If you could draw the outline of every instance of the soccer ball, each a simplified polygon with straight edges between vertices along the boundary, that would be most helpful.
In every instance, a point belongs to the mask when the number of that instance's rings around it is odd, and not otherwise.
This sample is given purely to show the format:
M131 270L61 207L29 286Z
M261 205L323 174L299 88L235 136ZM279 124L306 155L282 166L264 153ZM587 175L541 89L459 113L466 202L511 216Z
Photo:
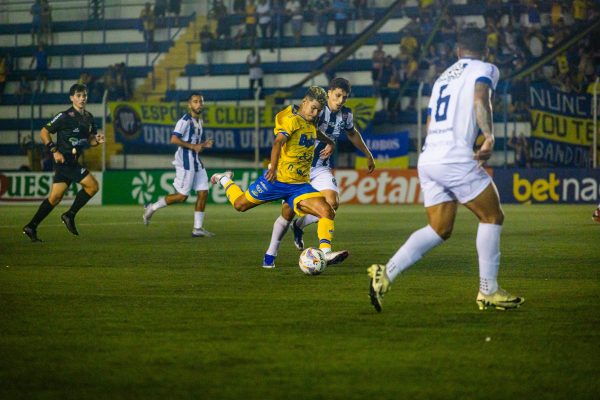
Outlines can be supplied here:
M317 275L324 271L327 265L325 254L320 250L316 248L309 247L304 250L301 254L299 258L299 266L303 273L310 275Z

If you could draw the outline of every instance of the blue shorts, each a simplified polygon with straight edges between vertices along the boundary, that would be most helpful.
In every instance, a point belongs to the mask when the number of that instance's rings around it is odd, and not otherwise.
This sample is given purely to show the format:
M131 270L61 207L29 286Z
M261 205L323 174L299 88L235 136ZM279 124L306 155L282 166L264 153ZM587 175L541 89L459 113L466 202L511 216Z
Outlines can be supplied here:
M247 200L255 204L260 204L271 201L279 200L283 200L287 203L294 209L295 213L301 216L304 215L297 207L298 203L303 200L316 197L324 197L321 193L315 189L308 183L292 184L279 182L279 181L270 182L262 175L248 187L245 193Z

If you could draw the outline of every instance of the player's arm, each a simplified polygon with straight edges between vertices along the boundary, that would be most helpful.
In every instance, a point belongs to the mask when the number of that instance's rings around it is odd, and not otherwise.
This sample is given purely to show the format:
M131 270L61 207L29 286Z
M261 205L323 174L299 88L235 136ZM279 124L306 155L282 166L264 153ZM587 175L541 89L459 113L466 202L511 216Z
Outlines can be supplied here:
M474 109L477 123L484 136L484 141L480 148L476 153L474 158L477 160L484 161L489 159L492 153L495 139L493 133L493 116L491 98L492 91L489 85L478 81L475 85L474 98Z
M92 118L92 121L90 129L90 134L88 138L88 142L90 143L90 146L94 147L99 145L105 142L105 135L102 133L98 133L97 128Z
M326 159L330 157L333 153L335 145L335 142L332 140L326 135L317 129L317 139L322 142L326 143L325 149L324 147L319 154L319 155L322 159Z
M288 138L287 134L281 132L276 135L271 152L270 163L267 170L265 174L266 179L271 182L275 180L277 175L277 169L278 163L283 145L287 142Z
M195 144L189 143L183 140L179 137L177 133L173 133L171 136L170 143L185 148L189 149L197 153L201 152L205 147L211 147L212 145L212 140L210 146L207 145L206 142Z
M52 138L51 133L46 127L43 127L40 132L40 137L42 142L52 154L54 160L57 164L61 164L65 162L64 156L58 149L57 145L53 142Z
M370 150L367 146L362 136L358 130L354 126L351 130L347 130L346 134L348 138L354 146L362 152L367 158L368 169L370 174L375 168L375 164L373 156Z

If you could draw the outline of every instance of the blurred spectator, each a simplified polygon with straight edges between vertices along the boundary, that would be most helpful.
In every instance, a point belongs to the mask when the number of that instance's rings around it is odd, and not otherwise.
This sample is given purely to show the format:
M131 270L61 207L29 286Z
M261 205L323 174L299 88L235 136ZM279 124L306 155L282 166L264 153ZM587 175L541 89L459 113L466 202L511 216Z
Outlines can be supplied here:
M34 61L36 65L35 69L36 73L36 80L37 84L36 91L45 93L47 89L48 79L48 69L50 65L51 61L42 43L40 43L37 48L37 51L34 53L30 62L29 69L32 69ZM41 82L43 79L43 90L41 87Z
M227 18L228 11L222 0L214 0L213 7L209 13L209 17L217 21L216 35L217 39L222 39L220 38L229 39L231 36L231 27Z
M295 45L299 45L301 41L303 26L303 11L302 6L299 0L287 0L286 7L286 13L291 19L291 27L293 35L294 35Z
M245 13L246 5L246 0L234 0L233 3L233 11L234 13L238 13L240 14Z
M154 9L154 13L155 21L160 22L164 21L165 15L166 15L167 5L167 0L155 0Z
M249 96L252 100L255 97L254 92L254 86L256 82L258 88L263 88L263 71L261 65L261 59L259 54L254 47L252 48L250 53L247 57L246 62L249 68Z
M26 75L22 74L20 77L20 80L15 93L17 96L19 100L19 104L22 104L24 102L25 96L30 95L31 95L32 91L32 86L30 82L28 80Z
M317 68L320 68L328 62L335 57L335 53L330 45L326 45L326 51L318 57L316 61L317 65ZM324 73L329 82L335 78L336 74L335 69L331 68L326 68Z
M413 56L416 52L419 46L417 39L413 33L409 31L404 34L400 42L400 45L404 53L408 55L409 56Z
M9 69L7 57L3 54L1 55L0 56L0 105L2 102L2 95L3 95L6 83L9 73Z
M335 33L336 43L341 43L341 42L347 33L347 27L349 16L350 9L349 8L348 0L333 0L333 9L335 25Z
M175 18L175 25L178 26L179 24L179 18L181 10L181 0L169 0L168 4L168 8L169 14L173 14Z
M587 15L588 12L587 7L586 0L573 0L572 6L573 14L573 18L576 25L579 25L585 22Z
M126 63L122 62L115 65L115 84L116 88L117 100L128 100L131 96L129 82L127 75Z
M155 20L155 16L152 7L151 3L146 2L144 7L141 12L140 17L141 24L143 29L144 39L148 50L154 48L154 40Z
M112 64L106 70L102 78L104 87L108 92L108 100L116 100L118 96L117 89L115 74L115 68Z
M396 69L393 63L392 56L385 56L383 64L379 71L378 79L380 91L380 95L382 102L382 109L387 111L389 103L390 88L388 86L392 77L396 73Z
M369 14L368 9L368 0L353 0L354 12L355 19L360 20L368 18Z
M273 45L273 30L271 14L271 6L267 0L259 0L256 10L258 17L258 24L260 28L261 34L261 47L264 48L268 46L271 52L274 52Z
M457 26L453 16L447 11L445 12L443 19L443 23L442 21L440 29L443 35L455 35L457 31Z
M210 76L211 71L211 67L213 59L212 45L215 38L214 34L211 31L209 25L204 25L200 33L200 37L201 51L205 54L206 60L206 64L205 73Z
M246 39L251 47L255 46L255 41L257 34L257 7L254 0L249 0L246 2L245 15L245 29Z
M45 43L53 43L52 30L52 23L51 8L47 0L42 0L41 2L40 25L41 23L40 29L41 33L40 37L40 41L42 41Z
M527 139L523 133L519 133L518 137L515 137L514 132L512 136L507 143L508 146L514 149L515 166L521 168L531 168L531 157L529 145Z
M30 13L32 16L32 23L31 38L32 44L36 44L41 41L41 13L42 9L41 0L35 0L33 4L30 9Z
M329 22L331 10L331 4L329 0L315 0L314 6L315 10L315 18L317 25L317 33L321 36L327 36L327 27Z
M277 47L279 48L281 44L282 39L284 35L284 28L287 15L286 14L286 10L284 0L273 0L271 8L272 10L272 26L271 30L273 37L275 37L277 41Z
M550 15L551 19L551 23L553 27L557 25L560 19L563 18L563 12L562 7L559 1L553 1L551 8L551 12Z
M372 63L371 74L373 85L373 96L378 96L379 94L380 83L379 79L380 71L383 65L386 55L383 49L383 42L378 42L377 47L373 52L372 57Z

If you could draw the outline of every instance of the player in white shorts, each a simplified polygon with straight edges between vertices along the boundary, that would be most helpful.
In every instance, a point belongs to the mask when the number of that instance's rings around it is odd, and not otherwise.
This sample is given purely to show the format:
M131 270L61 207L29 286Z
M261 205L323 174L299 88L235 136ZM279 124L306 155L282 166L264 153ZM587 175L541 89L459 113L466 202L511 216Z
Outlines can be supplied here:
M497 279L500 256L500 236L504 217L496 187L483 168L483 163L491 157L494 143L491 97L499 78L497 66L482 61L486 54L486 32L475 28L466 28L459 37L457 47L458 61L444 72L435 82L429 104L426 141L418 162L418 169L429 225L413 233L386 265L373 264L369 269L371 302L377 311L381 311L383 297L399 274L421 259L423 255L449 238L452 231L459 201L476 215L480 222L477 234L476 245L479 260L480 286L476 301L481 310L491 306L500 309L517 308L524 302L523 298L511 295L498 286ZM474 153L473 148L479 129L485 137L481 148Z
M203 130L201 116L205 102L201 94L193 93L188 100L188 112L177 123L171 138L171 143L178 146L173 163L176 170L176 175L173 185L177 192L160 198L157 202L144 206L143 220L145 225L149 225L152 215L159 209L175 203L185 202L191 190L196 191L197 195L194 214L194 223L191 237L209 237L215 235L203 229L204 213L208 192L208 177L203 164L198 155L202 151L207 148L212 148L213 140L202 141Z
M316 128L335 143L344 133L355 147L364 153L367 158L367 162L369 173L373 171L375 167L374 160L360 133L355 127L351 109L344 106L351 91L351 86L348 80L338 77L331 81L328 88L328 100L326 106L319 115ZM337 211L339 204L339 189L332 171L332 161L333 145L316 140L315 145L314 155L310 173L310 184L324 195L328 203ZM283 215L294 215L282 209L282 214L274 223L271 241L263 261L263 267L272 268L282 239L289 228L291 220L286 219ZM303 236L303 228L310 224L318 222L318 218L307 214L291 223L294 233L294 243L299 250L304 249Z

